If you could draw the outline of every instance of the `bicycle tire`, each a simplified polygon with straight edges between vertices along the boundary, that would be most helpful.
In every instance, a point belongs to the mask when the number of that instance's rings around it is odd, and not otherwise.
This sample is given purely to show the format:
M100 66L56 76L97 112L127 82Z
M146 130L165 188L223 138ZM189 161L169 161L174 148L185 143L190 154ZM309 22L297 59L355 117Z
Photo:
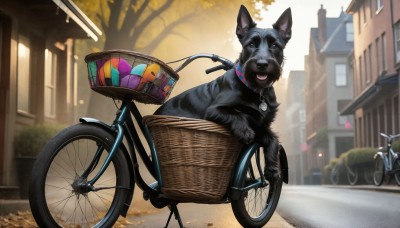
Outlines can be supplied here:
M269 221L273 214L277 206L280 197L282 185L282 180L280 179L274 183L270 183L266 186L259 188L252 189L246 192L242 193L238 200L232 200L231 205L232 209L237 220L243 227L262 227ZM253 180L259 177L253 173L258 173L257 168L255 161L256 152L252 158L252 160L247 168L247 172L246 177L241 186L245 186L245 181L255 181ZM250 209L247 204L252 202L256 205L251 206L252 211L247 210ZM262 164L265 158L260 158ZM259 209L259 212L251 213L258 209ZM249 197L252 196L259 198L257 199L253 198ZM263 168L266 165L261 164ZM264 152L260 152L260 154L264 154ZM258 205L256 204L262 202L262 203Z
M347 170L347 177L348 181L350 184L351 185L356 185L358 182L359 177L359 173L357 169L353 169L355 170Z
M94 185L94 187L102 187L109 188L96 191L91 191L84 193L74 191L73 183L77 183L76 181L92 160L97 148L101 145L104 149L99 162L86 179L90 180L97 173L114 142L114 137L105 130L93 125L83 124L78 124L65 129L48 142L39 155L33 168L30 182L29 199L31 210L35 220L40 227L112 227L118 218L122 210L128 191L130 180L128 166L127 162L121 151L117 151L106 171Z
M375 159L374 164L374 168L373 177L374 183L377 187L378 186L382 185L384 179L385 171L384 162L382 158L383 157L377 156Z
M399 185L400 187L400 160L398 157L393 164L394 178L398 186Z

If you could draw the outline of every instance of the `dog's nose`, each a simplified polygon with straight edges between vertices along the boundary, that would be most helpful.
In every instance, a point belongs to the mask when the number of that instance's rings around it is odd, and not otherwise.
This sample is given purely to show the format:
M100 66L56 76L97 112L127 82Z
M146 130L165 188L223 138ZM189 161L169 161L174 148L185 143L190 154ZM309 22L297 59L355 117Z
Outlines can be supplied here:
M267 68L268 64L268 61L264 59L258 59L256 63L258 68L263 69Z

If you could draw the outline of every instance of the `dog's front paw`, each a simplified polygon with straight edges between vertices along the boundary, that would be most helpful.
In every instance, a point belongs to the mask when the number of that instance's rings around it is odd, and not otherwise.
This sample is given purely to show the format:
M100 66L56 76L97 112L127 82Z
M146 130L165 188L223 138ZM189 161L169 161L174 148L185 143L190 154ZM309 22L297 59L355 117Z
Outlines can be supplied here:
M242 143L247 144L251 143L254 140L255 136L255 132L250 128L245 128L243 129L233 129L233 133L236 138Z

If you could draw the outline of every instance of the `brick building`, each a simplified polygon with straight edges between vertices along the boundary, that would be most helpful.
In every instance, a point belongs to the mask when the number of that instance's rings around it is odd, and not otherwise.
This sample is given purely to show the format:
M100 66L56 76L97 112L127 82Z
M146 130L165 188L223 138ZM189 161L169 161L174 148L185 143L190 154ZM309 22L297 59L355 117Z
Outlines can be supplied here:
M396 134L400 133L399 110L399 83L400 61L400 0L352 0L347 9L348 13L352 14L354 25L354 55L352 56L354 64L353 68L354 74L354 100L341 111L342 115L354 114L355 124L355 147L377 147L381 146L385 143L384 138L380 137L379 133Z

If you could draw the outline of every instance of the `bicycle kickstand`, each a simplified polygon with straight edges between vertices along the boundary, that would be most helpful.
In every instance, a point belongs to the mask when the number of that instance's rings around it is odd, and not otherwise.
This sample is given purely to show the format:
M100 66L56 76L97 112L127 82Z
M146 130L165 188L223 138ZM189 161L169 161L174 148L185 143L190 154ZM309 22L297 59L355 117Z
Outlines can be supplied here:
M178 221L180 228L184 228L181 218L179 214L178 207L177 209L177 205L176 203L172 203L168 206L170 210L170 213L166 224L165 227L166 228L168 227L170 220L172 216L173 213L175 215L175 219Z

